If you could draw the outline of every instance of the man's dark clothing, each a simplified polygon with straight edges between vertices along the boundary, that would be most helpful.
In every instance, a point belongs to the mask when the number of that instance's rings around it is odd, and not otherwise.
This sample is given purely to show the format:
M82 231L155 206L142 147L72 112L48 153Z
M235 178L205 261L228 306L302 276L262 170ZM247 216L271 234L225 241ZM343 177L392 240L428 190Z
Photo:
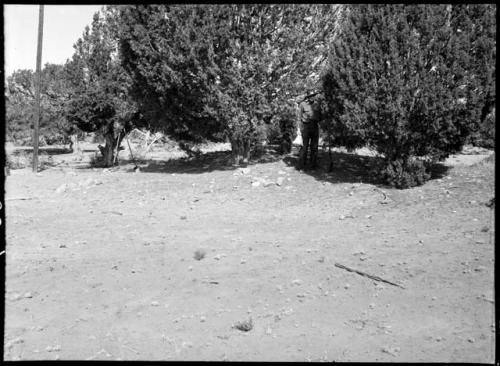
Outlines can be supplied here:
M320 108L318 104L309 100L305 100L299 104L300 111L301 131L303 143L302 152L300 162L301 167L305 167L307 162L308 149L310 148L310 161L313 168L317 167L318 144L319 140L319 124L321 117Z

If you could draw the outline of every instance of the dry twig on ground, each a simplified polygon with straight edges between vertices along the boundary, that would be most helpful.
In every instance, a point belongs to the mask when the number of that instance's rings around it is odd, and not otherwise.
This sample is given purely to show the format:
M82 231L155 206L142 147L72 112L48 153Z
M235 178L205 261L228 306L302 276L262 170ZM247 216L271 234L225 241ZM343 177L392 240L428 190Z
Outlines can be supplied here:
M404 287L400 285L373 275L357 270L348 267L338 263L334 263L336 267L344 269L350 272L354 272L361 275L362 276L367 277L373 280L378 281L384 282L401 288L404 289Z

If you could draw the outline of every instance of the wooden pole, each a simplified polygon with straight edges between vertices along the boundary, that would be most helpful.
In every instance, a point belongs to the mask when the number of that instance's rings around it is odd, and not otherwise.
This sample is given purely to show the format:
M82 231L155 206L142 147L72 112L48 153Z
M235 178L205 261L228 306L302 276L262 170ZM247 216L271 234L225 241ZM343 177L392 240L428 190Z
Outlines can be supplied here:
M33 154L33 172L37 173L38 167L38 158L39 136L39 124L41 111L40 104L41 73L41 63L42 49L43 29L44 5L39 5L39 19L38 36L36 70L36 86L35 95L36 99L35 106L34 134L33 141L34 145Z

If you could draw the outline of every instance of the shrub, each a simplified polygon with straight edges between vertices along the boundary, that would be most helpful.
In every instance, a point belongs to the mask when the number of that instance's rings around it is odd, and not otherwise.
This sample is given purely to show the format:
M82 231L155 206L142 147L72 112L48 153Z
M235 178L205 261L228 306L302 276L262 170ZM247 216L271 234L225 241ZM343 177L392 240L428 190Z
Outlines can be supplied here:
M420 160L406 160L398 159L396 160L387 162L386 166L381 171L381 175L386 183L397 188L403 189L423 184L427 180L430 178L430 174L426 171L426 167L424 162Z
M32 165L32 153L24 151L25 150L19 150L12 153L14 154L7 155L7 167L11 169L22 169L28 167Z
M344 146L351 149L367 145L376 149L385 159L387 165L380 173L389 183L401 188L421 184L430 177L425 166L417 162L414 157L425 157L433 161L439 161L460 150L481 119L486 105L490 106L494 91L495 69L484 65L494 65L496 36L495 17L496 7L487 5L392 5L354 5L349 7L341 27L342 33L331 43L331 54L322 78L326 106L329 118L326 124L330 142L335 146Z
M472 145L489 149L494 149L495 145L495 109L486 116L484 120L480 125L478 131L472 134L469 141Z

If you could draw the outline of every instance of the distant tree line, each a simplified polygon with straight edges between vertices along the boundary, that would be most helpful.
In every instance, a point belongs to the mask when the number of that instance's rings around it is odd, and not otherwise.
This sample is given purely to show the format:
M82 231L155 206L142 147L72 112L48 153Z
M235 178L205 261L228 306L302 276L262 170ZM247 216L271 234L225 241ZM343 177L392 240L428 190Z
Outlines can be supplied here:
M421 184L429 178L429 165L456 152L467 142L494 147L496 35L496 5L366 5L236 4L222 5L197 4L193 5L114 5L103 8L76 43L73 57L64 65L46 65L43 71L42 109L42 136L57 132L72 133L75 129L102 134L106 142L103 152L105 166L114 164L121 139L134 127L161 130L174 138L198 142L206 140L231 142L234 164L248 161L252 150L264 139L290 139L297 126L296 102L309 93L318 92L322 98L324 140L331 146L342 146L352 149L367 145L378 151L384 159L384 164L376 170L386 182L401 188ZM30 134L33 93L33 72L20 70L9 76L7 92L7 136L15 140Z

